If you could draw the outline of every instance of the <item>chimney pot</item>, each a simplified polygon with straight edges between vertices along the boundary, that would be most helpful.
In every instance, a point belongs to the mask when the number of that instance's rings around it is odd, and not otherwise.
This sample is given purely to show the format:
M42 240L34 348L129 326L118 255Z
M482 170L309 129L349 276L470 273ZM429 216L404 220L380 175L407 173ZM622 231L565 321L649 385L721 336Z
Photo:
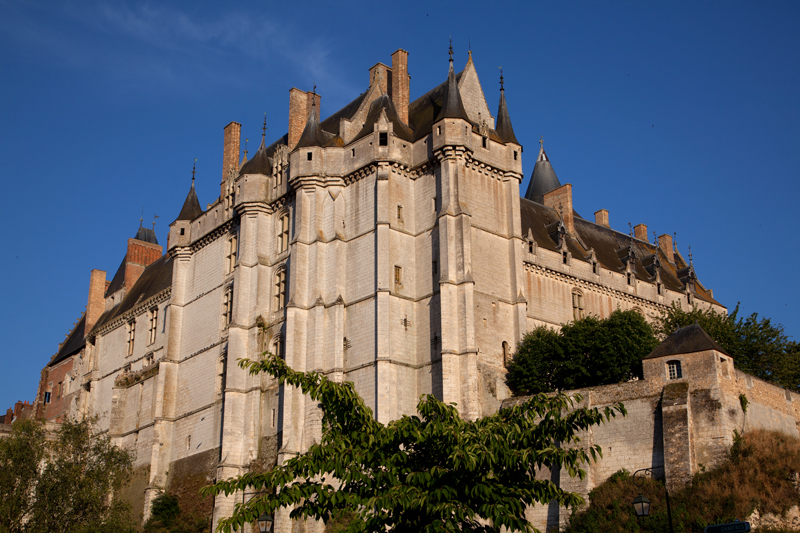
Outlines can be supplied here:
M545 206L555 209L562 217L564 225L569 233L574 233L573 203L572 202L572 184L566 184L544 195L543 200Z
M88 334L97 322L99 318L105 310L105 304L104 295L107 287L106 272L101 270L93 269L90 275L90 283L86 313L84 335Z
M408 52L402 49L399 49L392 54L391 83L391 97L399 118L403 123L408 124L408 112L410 97L410 77L408 74Z
M609 211L605 209L602 209L595 212L595 222L597 225L601 225L605 227L610 227L609 222Z
M635 238L642 241L649 242L647 228L646 224L639 224L634 227L634 234Z
M659 247L665 255L670 263L675 263L674 256L673 239L672 235L664 234L659 237Z
M224 129L223 162L221 184L223 184L221 188L221 197L225 197L225 189L224 185L229 175L230 170L238 171L239 165L240 142L241 132L241 124L237 122L230 122Z

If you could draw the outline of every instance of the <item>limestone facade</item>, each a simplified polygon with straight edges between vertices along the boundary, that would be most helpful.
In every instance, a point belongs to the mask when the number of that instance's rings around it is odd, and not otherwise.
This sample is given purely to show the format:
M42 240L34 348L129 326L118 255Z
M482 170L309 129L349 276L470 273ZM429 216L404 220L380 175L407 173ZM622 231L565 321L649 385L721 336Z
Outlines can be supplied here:
M693 269L664 239L653 245L638 226L636 237L608 229L608 213L595 224L572 213L572 186L566 185L545 195L543 204L521 197L522 149L513 135L503 97L496 118L490 112L471 57L464 70L441 84L413 102L409 101L408 54L401 49L392 55L392 67L380 63L370 70L369 88L349 105L320 122L321 96L292 88L288 133L267 147L265 138L253 158L239 161L240 124L233 122L224 129L221 195L203 211L192 187L179 216L170 226L166 255L147 231L128 241L128 255L110 283L93 270L86 314L45 369L36 402L45 418L94 413L119 444L135 451L141 491L130 496L146 518L153 496L179 482L180 472L205 475L206 482L242 474L256 464L273 465L303 451L320 438L321 412L306 396L265 376L250 376L236 365L240 358L259 358L265 349L280 354L294 369L320 372L335 380L351 381L382 423L414 412L420 395L431 393L446 402L456 402L463 416L472 419L495 412L509 395L504 380L505 366L522 334L540 324L557 327L581 315L607 316L615 309L639 309L646 317L672 304L724 309L695 278ZM45 393L62 366L68 375L64 405L45 404ZM638 398L628 410L652 413L654 392L619 393ZM238 495L214 501L215 522L248 495ZM278 516L277 531L289 531L288 517ZM623 391L650 386L643 382L618 387ZM619 445L635 447L634 439Z

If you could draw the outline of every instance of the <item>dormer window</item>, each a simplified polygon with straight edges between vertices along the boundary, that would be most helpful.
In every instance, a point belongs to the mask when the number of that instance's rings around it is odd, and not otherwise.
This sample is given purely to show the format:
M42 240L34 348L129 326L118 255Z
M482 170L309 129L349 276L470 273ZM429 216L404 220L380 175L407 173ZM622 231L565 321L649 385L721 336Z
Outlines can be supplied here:
M180 235L184 235L185 233L185 228L180 228Z
M627 273L627 284L630 285L632 284L632 277L631 273Z
M657 293L658 295L662 295L663 289L662 290L662 285L659 281L659 283L657 283Z
M598 274L597 262L593 260L592 265L592 273L594 274Z
M670 380L677 379L681 379L682 375L681 362L679 361L667 361L668 375Z
M388 133L386 132L380 132L379 135L379 146L388 146Z
M562 252L562 260L563 264L568 264L568 253L566 252Z

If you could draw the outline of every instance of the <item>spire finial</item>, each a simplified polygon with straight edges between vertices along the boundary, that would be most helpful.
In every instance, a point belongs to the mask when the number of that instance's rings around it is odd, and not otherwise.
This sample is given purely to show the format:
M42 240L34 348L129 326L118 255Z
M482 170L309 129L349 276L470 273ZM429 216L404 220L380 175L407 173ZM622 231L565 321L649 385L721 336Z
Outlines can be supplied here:
M449 53L449 61L452 62L453 62L453 51L452 42L452 38L450 38Z
M500 71L500 89L502 93L504 90L504 82L503 71L502 67L503 66L499 67Z
M156 216L154 213L153 223L152 221L152 228L154 232L156 224L156 219L159 218L157 214Z
M693 267L693 255L691 249L691 245L688 246L689 253L688 253L690 261L690 266Z
M266 123L267 119L266 112L264 114L264 120L262 128L262 141L266 140L265 139L265 133L267 128Z
M244 154L246 159L247 153L248 155L247 145L249 138L246 138L245 143Z
M140 228L142 228L143 220L143 213L144 209L142 206L142 213L139 220L140 220Z
M543 136L540 136L539 145L540 143L540 149L543 149Z
M194 161L192 173L192 187L194 187L195 178L196 168L196 164L197 158L195 158Z

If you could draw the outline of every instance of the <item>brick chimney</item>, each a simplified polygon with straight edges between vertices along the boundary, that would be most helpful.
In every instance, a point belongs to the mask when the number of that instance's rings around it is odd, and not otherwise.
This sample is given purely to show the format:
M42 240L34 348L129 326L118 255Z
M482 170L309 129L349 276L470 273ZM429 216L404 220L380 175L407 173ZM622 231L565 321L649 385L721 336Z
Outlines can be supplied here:
M610 227L609 222L609 211L605 209L602 209L595 212L595 223L602 226L606 227Z
M230 170L238 171L239 165L240 142L241 130L241 124L234 121L225 126L224 131L223 161L221 186L221 197L225 196L225 189L224 185L228 177Z
M574 234L574 223L571 184L566 184L544 195L543 200L545 206L555 209L561 215L564 224L568 232Z
M126 259L124 278L124 285L127 291L131 289L142 273L146 266L160 258L162 254L162 248L159 244L154 244L132 238L128 240L128 245Z
M647 226L644 224L639 224L634 227L634 235L636 239L644 241L649 243L648 237Z
M90 276L90 284L88 296L88 301L86 311L85 326L84 333L88 334L104 311L105 307L104 293L107 285L106 280L106 272L101 270L93 269Z
M371 87L377 84L381 94L385 93L389 94L389 74L390 68L386 65L380 62L369 69L370 76L369 85Z
M313 92L307 92L293 87L290 92L289 128L288 135L288 147L290 151L297 145L304 130L310 114L312 107ZM315 109L318 120L320 115L321 95L316 95Z
M670 235L664 234L659 237L659 247L665 255L670 263L675 263L674 256L673 241L673 237Z
M410 96L410 77L408 74L408 52L402 49L399 49L392 54L391 83L391 97L399 118L406 124L408 124L408 112Z

